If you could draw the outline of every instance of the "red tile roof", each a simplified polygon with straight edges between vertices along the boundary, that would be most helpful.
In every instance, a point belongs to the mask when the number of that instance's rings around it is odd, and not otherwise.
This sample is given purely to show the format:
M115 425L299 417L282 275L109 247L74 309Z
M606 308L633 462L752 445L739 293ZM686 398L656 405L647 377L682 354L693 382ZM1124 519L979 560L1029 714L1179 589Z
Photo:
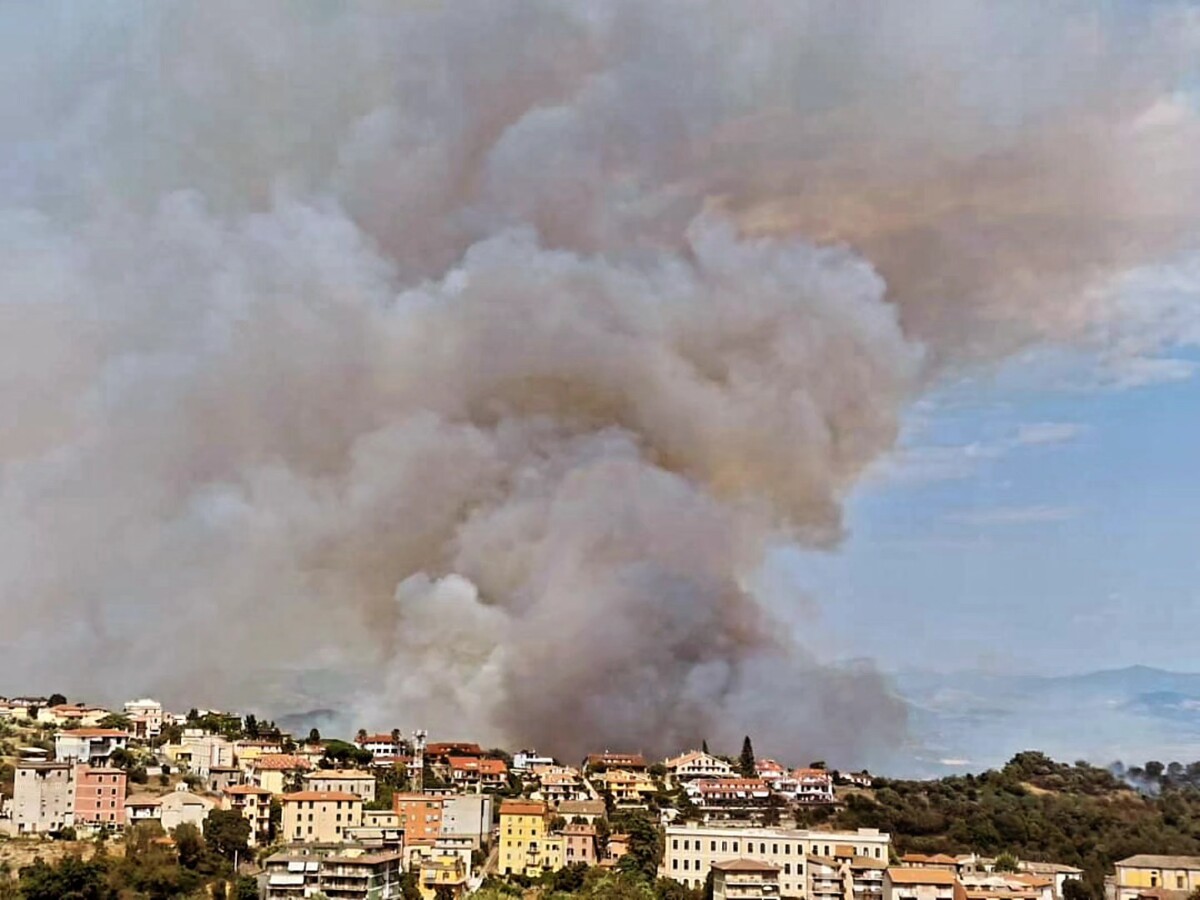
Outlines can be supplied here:
M283 801L356 801L361 802L361 798L354 794L343 792L301 791L283 795Z

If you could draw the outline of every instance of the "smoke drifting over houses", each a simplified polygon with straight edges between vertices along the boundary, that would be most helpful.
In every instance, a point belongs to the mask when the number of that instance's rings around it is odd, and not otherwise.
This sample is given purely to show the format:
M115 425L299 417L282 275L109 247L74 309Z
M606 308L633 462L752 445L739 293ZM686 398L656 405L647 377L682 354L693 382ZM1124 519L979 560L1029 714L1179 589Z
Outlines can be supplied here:
M144 690L270 709L267 673L307 669L371 671L362 716L571 754L597 741L650 751L753 733L760 748L811 747L851 764L877 758L904 737L905 711L872 668L823 665L747 587L771 541L832 548L842 532L840 503L866 468L892 447L905 406L932 380L1049 341L1151 353L1136 317L1105 288L1117 274L1187 248L1200 210L1200 134L1194 104L1178 92L1200 45L1197 13L1164 3L1114 20L1084 4L888 3L870 14L840 3L484 3L28 4L3 11L0 290L0 682L130 694Z

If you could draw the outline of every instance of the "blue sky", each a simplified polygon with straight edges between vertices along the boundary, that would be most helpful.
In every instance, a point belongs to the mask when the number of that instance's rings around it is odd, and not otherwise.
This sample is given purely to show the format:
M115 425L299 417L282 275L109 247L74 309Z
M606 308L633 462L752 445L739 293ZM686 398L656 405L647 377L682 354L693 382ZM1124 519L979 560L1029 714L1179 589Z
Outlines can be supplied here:
M1200 449L1200 381L1193 377L1134 387L1041 389L1010 370L984 382L950 385L913 407L901 450L862 483L847 505L845 543L831 554L780 551L768 571L783 584L810 597L819 614L798 616L809 643L831 657L872 656L884 668L977 669L1055 674L1141 663L1183 670L1198 670L1194 636L1200 628L1200 488L1196 462ZM1174 354L1183 363L1195 362L1195 355Z

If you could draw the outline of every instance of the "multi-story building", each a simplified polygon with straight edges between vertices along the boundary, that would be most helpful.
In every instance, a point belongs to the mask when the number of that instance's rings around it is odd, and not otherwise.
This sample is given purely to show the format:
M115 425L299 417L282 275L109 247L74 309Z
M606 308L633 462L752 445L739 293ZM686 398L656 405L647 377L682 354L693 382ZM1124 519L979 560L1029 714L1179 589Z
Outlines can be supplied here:
M271 738L256 738L254 739L242 739L234 742L233 747L236 764L248 773L253 764L258 758L268 755L279 755L283 753L282 740Z
M161 814L160 801L158 797L143 796L127 798L125 802L125 810L126 826L132 826L146 821L161 822Z
M884 874L887 868L887 860L860 856L855 853L853 848L838 844L834 849L834 857L808 855L806 861L808 873L807 900L883 900Z
M1063 896L1065 882L1072 879L1081 880L1083 876L1083 870L1078 867L1063 864L1048 862L1022 861L1019 865L1020 871L1053 879L1055 896L1060 900Z
M374 801L376 794L376 780L374 775L369 772L356 770L317 769L302 777L303 790L309 791L342 792L356 794L368 803Z
M269 791L275 795L281 795L299 788L303 775L312 769L312 765L308 760L296 755L288 754L265 754L256 758L251 764L249 778L251 784Z
M1152 896L1154 891L1178 891L1189 893L1200 886L1200 857L1140 854L1115 862L1114 895L1113 900L1135 900L1143 896Z
M713 900L777 900L780 896L780 867L759 860L745 859L737 859L714 863L712 867L713 875Z
M447 759L451 783L461 788L497 789L506 786L508 772L507 767L503 760L486 758L452 756Z
M549 828L549 807L542 801L504 800L500 808L499 871L504 874L523 874L534 876L553 867L553 859L547 855L545 841Z
M648 765L644 756L640 754L617 753L606 751L602 753L587 755L581 767L587 772L597 772L612 769L621 769L629 771L642 772L647 771Z
M456 898L464 896L467 890L468 871L461 856L453 853L436 853L422 859L419 865L418 886L423 900L432 900L447 893Z
M313 848L311 853L304 852L305 848L289 848L264 860L266 875L265 900L298 900L315 896L322 896L338 900L401 900L402 854L398 851L373 852L359 847Z
M555 765L555 761L552 757L540 756L536 750L528 749L522 749L513 755L513 769L517 771L523 771L532 770L538 766L551 766Z
M568 824L563 827L562 834L564 841L564 852L563 865L571 865L577 863L584 863L589 866L597 865L597 830L595 826L582 824Z
M360 740L354 742L355 746L371 753L375 762L390 764L397 758L405 754L406 747L401 736L398 732L394 734L367 734Z
M74 765L66 762L20 761L15 766L13 797L13 821L18 834L48 834L74 825L75 791Z
M301 843L315 843L330 844L344 842L346 829L360 827L362 820L362 799L356 795L342 792L303 791L284 795L282 799L282 837L286 840Z
M178 765L204 778L208 778L213 768L226 769L234 767L235 757L233 743L221 736L207 733L201 729L185 729L178 744L167 745L162 751Z
M75 789L74 822L76 826L88 826L122 828L126 825L125 797L127 781L126 773L118 768L95 767L79 763L75 768Z
M580 820L587 824L593 824L599 819L605 817L606 809L603 800L577 800L575 801L564 801L560 803L557 810L558 814L569 822Z
M108 759L116 749L127 749L129 736L125 731L102 728L79 728L59 732L55 736L55 758L62 762L70 761L87 764L101 764Z
M270 841L271 792L252 785L235 785L224 790L222 794L222 808L237 810L250 822L251 829L249 839L249 846L268 846Z
M723 760L710 754L699 751L690 751L682 755L666 760L664 764L672 778L677 782L687 781L700 778L713 779L733 778L735 774L733 767Z
M593 781L602 786L610 793L616 805L623 808L639 808L647 805L650 798L660 790L651 777L643 771L619 769L608 769L593 776Z
M543 774L538 779L538 786L533 795L534 799L543 800L556 808L564 802L590 799L591 795L578 776L571 774Z
M405 829L406 842L426 841L431 842L441 834L444 798L418 793L398 793L393 794L393 808L399 817L401 826Z
M762 812L767 806L770 799L770 791L765 782L759 779L726 778L722 779L698 779L685 783L685 792L708 818L739 818Z
M157 738L161 733L163 725L163 708L161 703L148 697L126 702L123 707L125 713L129 718L135 734L140 738L151 739Z
M892 867L885 872L884 883L884 900L954 900L956 888L960 887L955 873L944 869L923 867Z
M492 830L494 803L494 795L478 793L461 795L447 796L441 798L441 815L440 828L437 837L469 839L471 848L477 850Z
M812 803L832 803L834 798L833 776L826 770L813 768L801 768L793 771L792 776L796 784L794 799L799 802Z
M832 857L836 847L843 846L856 856L874 860L886 866L891 836L874 829L859 829L854 832L825 832L812 830L687 824L666 826L665 853L659 873L693 887L701 887L713 863L746 858L768 863L780 868L779 882L782 897L807 897L806 857L810 855Z

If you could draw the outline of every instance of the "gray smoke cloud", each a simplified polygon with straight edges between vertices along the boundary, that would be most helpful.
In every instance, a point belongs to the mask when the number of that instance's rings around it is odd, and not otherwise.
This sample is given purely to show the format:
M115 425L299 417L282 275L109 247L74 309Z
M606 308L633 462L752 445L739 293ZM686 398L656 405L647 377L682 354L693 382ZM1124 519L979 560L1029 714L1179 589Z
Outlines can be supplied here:
M1188 247L1200 208L1197 115L1181 87L1200 43L1196 11L1169 5L1125 12L1059 4L881 4L870 13L839 3L612 3L12 4L0 12L1 103L0 480L0 682L112 696L154 691L171 701L271 708L279 672L354 671L356 719L573 753L602 744L655 751L755 734L762 750L823 754L848 765L879 759L904 738L905 709L870 665L830 666L753 594L753 575L773 541L831 548L842 534L840 503L865 469L893 445L906 404L931 381L1042 342L1104 342L1139 326L1105 287L1121 272Z

